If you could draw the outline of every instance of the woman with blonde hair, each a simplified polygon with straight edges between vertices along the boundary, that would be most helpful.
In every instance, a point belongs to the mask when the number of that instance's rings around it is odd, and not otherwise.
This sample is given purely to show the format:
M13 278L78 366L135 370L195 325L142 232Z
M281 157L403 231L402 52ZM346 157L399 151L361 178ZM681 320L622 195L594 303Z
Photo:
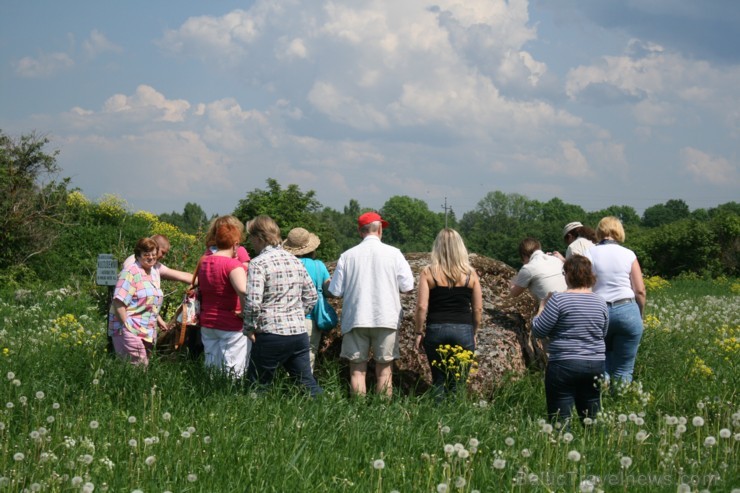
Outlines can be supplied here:
M597 227L597 245L588 250L585 255L592 263L594 273L597 279L592 291L605 299L609 312L609 325L606 337L606 368L607 376L616 382L631 383L636 356L643 331L642 316L646 301L646 292L640 265L634 252L620 245L625 239L625 233L620 219L608 215L600 221Z
M423 346L430 364L435 396L442 397L448 390L455 392L457 380L465 381L465 376L450 379L442 367L442 357L438 349L444 345L459 346L468 351L474 351L477 343L477 331L481 324L482 308L482 293L479 277L470 264L467 250L461 237L454 229L446 228L439 232L434 242L431 254L431 264L425 267L420 274L415 317L416 340L415 345L418 351Z

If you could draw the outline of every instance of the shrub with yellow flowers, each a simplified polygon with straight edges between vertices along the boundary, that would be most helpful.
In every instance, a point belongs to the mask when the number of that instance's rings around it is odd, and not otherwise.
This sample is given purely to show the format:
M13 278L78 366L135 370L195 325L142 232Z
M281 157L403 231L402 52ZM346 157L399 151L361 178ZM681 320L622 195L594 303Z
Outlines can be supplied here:
M446 374L448 382L468 382L469 376L477 373L478 365L473 351L467 350L458 345L453 345L446 344L438 346L437 351L441 359L432 361L432 365L441 370Z
M100 331L94 331L86 330L74 315L68 313L58 317L52 321L52 325L50 331L61 343L69 347L77 347L81 346L93 349L97 347L102 335Z
M670 282L663 278L659 276L650 276L644 278L644 283L647 291L652 293L670 287Z

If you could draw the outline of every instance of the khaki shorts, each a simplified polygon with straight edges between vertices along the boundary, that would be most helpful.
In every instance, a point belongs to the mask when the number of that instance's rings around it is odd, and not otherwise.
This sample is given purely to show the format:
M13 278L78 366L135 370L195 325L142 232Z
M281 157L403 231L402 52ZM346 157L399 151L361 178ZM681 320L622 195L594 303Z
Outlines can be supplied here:
M373 357L376 362L385 363L391 362L400 357L399 346L398 330L382 327L355 327L349 332L343 335L341 352L340 357L347 359L352 363L361 363L369 361L369 352L371 348Z

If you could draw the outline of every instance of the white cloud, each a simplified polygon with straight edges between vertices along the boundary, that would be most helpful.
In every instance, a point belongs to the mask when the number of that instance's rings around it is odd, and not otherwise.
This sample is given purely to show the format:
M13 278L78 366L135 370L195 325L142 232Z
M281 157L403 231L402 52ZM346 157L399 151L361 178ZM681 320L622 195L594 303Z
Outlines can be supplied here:
M514 160L523 166L535 168L546 175L561 175L578 178L584 178L592 175L593 173L589 166L587 159L578 148L575 142L568 140L558 142L559 154L555 152L549 155L541 154L517 154L513 156Z
M732 163L726 158L719 156L714 156L692 147L685 147L680 152L684 169L693 177L696 182L703 183L708 183L719 186L737 187L740 183L737 163Z
M90 37L82 42L82 47L89 58L94 58L101 54L108 52L120 53L124 50L119 46L107 39L105 35L96 29L95 29L90 33Z
M75 62L68 54L60 52L54 53L42 53L38 58L29 57L25 57L19 60L15 64L15 73L21 77L30 78L41 78L50 76L74 66Z
M177 122L184 120L186 112L190 108L190 104L184 100L168 100L160 93L150 86L146 85L138 86L134 95L128 96L121 94L117 94L109 98L104 104L103 111L107 113L123 114L135 120L153 118L158 121Z

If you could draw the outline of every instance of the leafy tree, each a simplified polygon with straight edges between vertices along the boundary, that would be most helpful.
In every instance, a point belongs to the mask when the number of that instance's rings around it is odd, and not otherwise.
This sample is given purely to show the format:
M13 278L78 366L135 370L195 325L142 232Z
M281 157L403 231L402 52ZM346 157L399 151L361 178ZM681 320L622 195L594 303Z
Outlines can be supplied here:
M320 220L321 204L315 197L315 191L302 192L298 185L292 184L283 189L276 179L268 178L267 183L267 190L255 189L247 194L245 198L240 201L232 214L244 222L264 213L274 219L280 227L283 239L293 227L302 227L318 235L322 243L317 251L317 256L324 259L333 259L338 257L338 248L330 227Z
M467 242L468 249L473 252L496 258L513 266L521 265L518 253L518 244L524 237L529 236L541 237L543 232L543 225L541 221L542 208L539 202L531 200L520 194L506 194L498 190L487 194L477 205L475 209L464 214L460 224L460 229Z
M613 205L604 209L588 213L587 218L588 224L595 228L600 220L604 217L609 216L613 216L619 218L625 226L640 225L640 218L633 207L629 206L619 206Z
M178 227L183 231L192 234L196 234L205 230L208 225L208 218L201 206L195 203L189 202L185 204L182 214L176 212L160 214L159 219Z
M674 222L679 220L689 218L690 212L688 205L682 199L672 199L663 204L658 204L647 208L644 212L642 220L642 225L646 227L655 227Z
M66 210L66 198L68 193L69 179L65 178L59 181L54 178L61 171L56 162L59 151L46 152L45 148L50 140L33 133L14 138L0 131L0 267L26 262L31 258L49 249L65 222Z
M406 196L395 196L388 199L380 211L383 218L390 223L390 227L383 232L384 241L395 246L406 252L423 252L430 251L433 241L437 234L445 225L444 213L435 213L430 211L426 202ZM454 214L451 221L447 220L450 227L454 227Z

